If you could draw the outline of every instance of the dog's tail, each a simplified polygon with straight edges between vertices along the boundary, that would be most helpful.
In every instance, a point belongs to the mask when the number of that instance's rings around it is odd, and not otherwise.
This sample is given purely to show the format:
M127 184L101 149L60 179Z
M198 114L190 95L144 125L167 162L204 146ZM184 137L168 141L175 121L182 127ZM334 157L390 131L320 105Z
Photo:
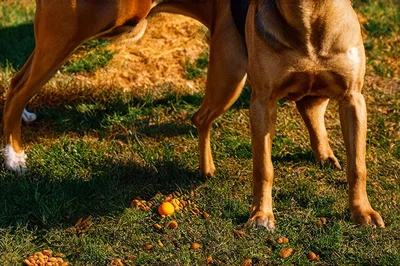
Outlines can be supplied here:
M354 22L354 12L351 7L351 0L345 0L326 1L316 0L293 0L289 1L279 0L258 0L256 5L255 24L257 32L273 49L290 49L303 50L309 53L314 49L319 47L312 47L316 43L321 43L321 39L326 38L326 34L334 34L339 36L343 35L340 29L343 28L353 27L358 24ZM331 22L329 24L325 23L327 21Z
M255 25L257 32L272 48L276 49L291 48L295 48L299 45L300 41L298 36L298 32L295 28L288 24L286 20L280 11L277 1L269 0L261 0L257 2L255 20Z

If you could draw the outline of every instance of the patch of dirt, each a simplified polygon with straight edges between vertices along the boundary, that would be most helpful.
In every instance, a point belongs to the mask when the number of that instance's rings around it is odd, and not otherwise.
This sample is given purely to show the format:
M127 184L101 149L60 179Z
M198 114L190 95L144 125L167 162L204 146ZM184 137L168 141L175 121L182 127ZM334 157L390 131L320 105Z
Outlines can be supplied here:
M134 43L127 40L115 41L106 48L116 52L114 57L108 65L92 74L80 74L70 75L58 73L53 79L49 81L36 97L29 103L29 108L35 108L41 106L59 106L83 100L106 101L110 98L110 94L127 93L137 97L142 97L149 94L155 98L161 97L166 92L173 92L179 94L186 94L200 91L204 86L205 79L188 80L185 75L184 65L186 61L193 62L208 48L207 39L207 30L201 23L189 18L177 15L161 14L150 19L146 33L142 39Z

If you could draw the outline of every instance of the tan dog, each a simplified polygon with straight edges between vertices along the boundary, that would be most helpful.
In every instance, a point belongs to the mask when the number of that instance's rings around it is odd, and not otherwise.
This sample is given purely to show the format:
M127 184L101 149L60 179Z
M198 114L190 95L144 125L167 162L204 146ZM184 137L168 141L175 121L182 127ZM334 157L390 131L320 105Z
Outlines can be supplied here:
M284 97L297 101L297 105L309 128L313 148L318 158L329 158L337 163L329 147L323 122L323 116L328 98L338 100L341 124L347 155L347 177L349 185L349 205L352 219L359 224L371 224L384 228L382 217L370 206L366 191L366 165L365 161L366 141L366 105L361 92L365 71L365 57L359 22L349 0L256 0L251 2L248 13L246 27L246 41L249 58L248 72L253 86L250 115L252 129L254 200L251 213L253 219L269 228L273 228L274 222L271 193L273 178L273 168L271 160L271 148L275 127L277 101Z
M273 174L271 159L271 148L277 99L286 97L297 100L297 106L309 130L313 151L318 162L329 160L340 169L340 166L329 145L324 122L324 113L330 96L341 100L341 116L355 123L343 126L348 150L348 172L350 187L350 207L354 220L361 224L371 223L383 227L383 222L379 215L370 207L365 190L366 183L365 178L364 146L365 142L365 117L359 117L358 112L366 109L356 90L351 88L361 88L363 73L364 59L359 26L349 3L344 4L338 20L348 26L335 35L343 34L342 50L333 49L330 28L318 28L319 32L328 34L326 39L313 37L310 43L304 40L315 29L305 22L311 19L309 13L316 11L307 5L322 11L331 11L315 3L336 1L293 1L292 6L288 6L289 0L275 1L253 1L248 16L246 40L250 57L248 62L246 45L232 16L230 1L244 0L122 0L118 2L110 0L98 1L77 0L39 1L35 22L36 48L26 64L13 80L7 98L4 113L4 127L5 163L8 168L19 171L26 170L25 156L22 148L20 127L21 115L25 105L51 77L72 51L84 41L99 36L113 36L133 29L141 35L146 27L145 19L148 13L167 12L181 14L195 18L209 28L211 35L210 58L205 97L199 111L194 115L192 120L199 132L200 170L202 177L211 176L215 170L210 147L210 132L213 121L221 115L235 102L242 90L249 70L254 88L252 96L251 112L254 171L253 177L254 197L250 220L271 229L275 226L272 211L272 199L271 195ZM321 12L318 16L322 25L335 23L331 16ZM328 60L330 64L321 63L321 59ZM343 66L343 60L347 62L348 69ZM355 94L359 105L354 105ZM346 42L347 35L352 36Z

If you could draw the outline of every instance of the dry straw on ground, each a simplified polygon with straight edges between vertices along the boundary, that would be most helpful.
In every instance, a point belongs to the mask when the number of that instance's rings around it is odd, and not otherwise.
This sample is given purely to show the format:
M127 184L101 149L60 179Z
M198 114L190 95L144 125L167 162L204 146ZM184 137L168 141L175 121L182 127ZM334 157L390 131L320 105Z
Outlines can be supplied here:
M59 106L83 100L106 101L114 94L123 93L128 93L138 97L150 94L154 98L160 97L166 91L172 91L178 94L185 94L199 91L204 85L204 77L191 81L186 78L184 66L186 61L193 62L209 47L206 40L208 33L204 26L192 19L178 15L160 14L150 19L147 31L142 39L134 43L127 40L115 41L106 48L116 52L115 56L108 65L92 74L87 73L71 75L59 73L49 81L34 99L30 102L29 107L33 108L41 106ZM4 94L6 82L2 82L2 89ZM4 98L0 104L3 105Z

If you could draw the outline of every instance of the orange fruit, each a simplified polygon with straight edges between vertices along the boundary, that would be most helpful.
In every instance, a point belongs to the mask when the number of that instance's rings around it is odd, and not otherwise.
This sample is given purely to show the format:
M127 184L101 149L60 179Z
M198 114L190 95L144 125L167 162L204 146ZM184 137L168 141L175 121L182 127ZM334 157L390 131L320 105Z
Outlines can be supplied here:
M178 227L178 223L176 221L172 221L168 223L167 227L171 229L174 229Z
M293 248L283 248L280 252L279 254L281 258L285 259L291 256L293 252Z
M158 209L158 213L162 216L169 216L173 214L175 210L174 206L169 202L165 202L161 204Z
M198 243L192 243L190 247L192 249L197 249L201 248L201 245Z

